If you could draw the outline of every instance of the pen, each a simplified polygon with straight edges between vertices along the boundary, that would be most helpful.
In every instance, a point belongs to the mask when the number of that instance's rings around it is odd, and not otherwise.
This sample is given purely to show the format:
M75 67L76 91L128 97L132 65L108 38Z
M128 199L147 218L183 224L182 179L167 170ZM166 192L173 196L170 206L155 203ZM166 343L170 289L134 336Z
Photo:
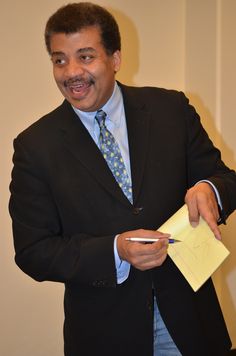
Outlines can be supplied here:
M127 237L126 239L127 241L140 242L150 243L155 242L161 240L158 238L150 238L134 237ZM179 242L181 241L173 238L170 238L168 239L169 243L170 244L178 242Z

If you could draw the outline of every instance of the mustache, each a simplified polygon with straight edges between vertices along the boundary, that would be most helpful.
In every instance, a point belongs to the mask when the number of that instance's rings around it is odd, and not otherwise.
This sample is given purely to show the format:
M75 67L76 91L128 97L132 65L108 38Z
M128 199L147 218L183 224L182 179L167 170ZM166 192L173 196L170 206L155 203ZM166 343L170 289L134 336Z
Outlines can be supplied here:
M88 78L84 78L80 76L76 76L72 78L68 78L70 79L64 81L64 86L66 87L77 84L82 84L91 85L95 83L94 79L90 77Z

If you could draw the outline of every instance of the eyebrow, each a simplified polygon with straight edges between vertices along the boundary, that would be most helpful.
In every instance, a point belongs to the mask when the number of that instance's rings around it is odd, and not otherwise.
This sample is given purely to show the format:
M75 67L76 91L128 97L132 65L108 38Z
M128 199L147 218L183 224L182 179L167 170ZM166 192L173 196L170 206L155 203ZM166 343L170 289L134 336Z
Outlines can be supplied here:
M96 52L96 50L92 47L84 47L86 48L82 48L77 51L79 53L90 52L88 51L92 52Z
M91 52L95 53L97 51L92 47L83 47L85 48L81 48L76 51L77 55L78 54L84 53ZM54 56L61 55L65 55L65 53L61 51L55 51L51 53L52 58Z
M51 57L59 55L64 55L64 53L60 51L55 51L51 53Z

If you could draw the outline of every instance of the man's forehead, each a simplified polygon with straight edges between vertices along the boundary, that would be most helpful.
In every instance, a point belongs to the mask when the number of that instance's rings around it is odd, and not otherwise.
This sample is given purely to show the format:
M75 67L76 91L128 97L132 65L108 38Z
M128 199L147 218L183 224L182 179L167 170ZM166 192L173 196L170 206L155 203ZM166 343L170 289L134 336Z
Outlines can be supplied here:
M50 40L51 43L56 41L57 42L66 42L71 41L69 42L76 41L74 42L83 41L89 43L94 43L96 42L101 43L102 38L101 37L100 31L97 30L97 28L91 27L87 28L86 26L86 28L79 30L79 31L67 33L63 32L58 32L52 33ZM90 45L86 46L89 47L89 46Z
M77 55L78 54L89 53L94 53L97 51L92 47L83 47L85 48L80 48L76 50ZM64 53L63 51L57 50L54 51L53 49L51 54L52 56L59 55L63 55Z

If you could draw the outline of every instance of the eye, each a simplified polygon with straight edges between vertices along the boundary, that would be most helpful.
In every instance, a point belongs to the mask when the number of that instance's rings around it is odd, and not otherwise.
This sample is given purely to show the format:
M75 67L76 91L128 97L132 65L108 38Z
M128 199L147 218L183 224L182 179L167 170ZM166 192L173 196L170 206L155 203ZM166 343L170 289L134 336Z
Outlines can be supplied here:
M84 63L89 63L93 61L94 57L93 55L87 54L88 55L84 54L82 55L80 55L80 60Z
M66 62L67 61L63 58L57 57L52 57L52 61L54 65L59 66L63 66Z

